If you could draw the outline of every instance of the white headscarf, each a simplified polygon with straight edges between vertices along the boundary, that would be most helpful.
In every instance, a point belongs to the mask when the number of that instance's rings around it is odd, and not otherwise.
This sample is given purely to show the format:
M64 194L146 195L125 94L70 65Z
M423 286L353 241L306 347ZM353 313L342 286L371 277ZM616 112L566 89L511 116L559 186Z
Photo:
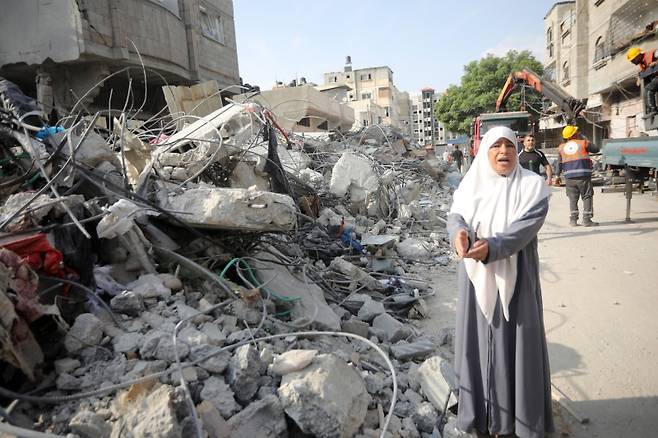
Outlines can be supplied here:
M517 220L550 194L547 186L541 177L533 172L522 168L517 162L516 168L506 177L496 174L488 159L489 148L498 140L502 138L508 139L515 147L517 142L515 133L507 127L499 126L491 129L485 134L472 165L455 192L450 213L460 214L472 230L481 238L493 237L498 233L506 232L510 224ZM509 321L509 304L514 293L517 275L517 253L512 256L485 264L473 259L464 259L465 269L475 289L476 299L481 310L490 324L492 320L498 293L500 294L505 319Z

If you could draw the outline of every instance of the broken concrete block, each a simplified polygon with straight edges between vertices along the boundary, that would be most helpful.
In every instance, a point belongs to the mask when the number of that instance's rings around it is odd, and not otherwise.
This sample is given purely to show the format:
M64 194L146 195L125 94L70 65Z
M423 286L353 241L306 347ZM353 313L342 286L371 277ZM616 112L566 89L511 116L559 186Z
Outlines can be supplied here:
M230 387L224 381L221 377L212 376L206 380L200 394L201 399L210 402L219 412L224 418L229 418L236 413L240 411L241 408L234 398L234 394Z
M283 438L288 436L285 416L279 399L274 395L267 395L261 399L253 402L240 412L229 419L227 423L231 426L232 432L234 437L266 438Z
M231 429L229 425L217 409L211 402L205 400L195 407L203 425L203 429L207 432L209 437L216 438L231 438Z
M382 303L378 301L371 299L367 299L363 304L359 310L357 317L361 320L369 322L378 316L382 314L386 313L385 309Z
M344 361L333 355L317 355L312 364L302 370L285 375L278 390L279 397L287 415L294 420L303 432L321 438L344 438L353 436L363 424L370 399L361 375Z
M354 334L368 339L368 333L369 327L368 323L359 320L354 318L343 322L342 325L342 331Z
M56 380L56 387L61 390L70 391L80 390L83 382L82 379L77 378L73 376L68 373L61 373Z
M416 426L419 431L428 433L432 433L433 430L438 420L438 415L432 404L426 402L422 402L417 406L412 415L412 418Z
M417 429L413 420L410 416L405 416L402 421L402 428L400 434L401 438L420 438L421 436Z
M449 396L448 409L454 406L457 402L455 396L451 391L450 385L444 377L442 370L442 365L445 360L439 356L434 356L424 361L418 369L418 377L422 390L435 409L442 410Z
M75 161L86 164L92 168L104 161L114 161L115 155L106 141L99 134L92 130L88 132L83 142L80 143L82 132L78 133L68 130L66 131L53 134L54 141L58 144L66 138L64 137L69 137L70 145L65 145L60 151L63 155L68 157L71 151L70 147L74 147L78 146L75 152Z
M236 349L235 353L230 359L226 377L228 382L235 393L237 400L244 404L248 403L256 393L258 389L258 380L264 368L259 356L258 351L250 344L246 344Z
M340 331L340 317L334 313L325 300L324 291L301 273L296 276L292 274L288 268L276 262L276 257L268 252L260 252L256 256L260 261L255 267L262 283L266 283L268 289L280 295L290 297L300 297L301 299L295 301L293 305L292 314L293 319L305 318L313 322L318 328L335 331ZM271 260L274 262L267 262L262 260Z
M146 274L141 276L135 281L127 285L127 286L132 292L145 298L160 298L165 299L171 297L171 290L165 286L162 278L155 274Z
M88 410L83 410L74 416L69 423L69 426L72 432L83 438L108 438L112 431L112 427L99 415Z
M178 301L175 306L180 320L186 320L192 323L197 324L205 322L212 320L212 317L206 314L202 314L198 310L187 305L180 301Z
M230 356L229 352L224 351L224 352L214 355L210 358L197 364L199 367L212 373L217 373L219 374L224 372L228 366ZM216 349L208 345L193 346L190 351L190 360L195 361L216 351Z
M166 273L161 273L157 275L163 280L163 284L168 288L173 291L178 291L183 289L183 285L181 280L172 274Z
M311 363L317 354L317 350L290 350L276 357L275 356L271 369L272 373L282 376L303 369Z
M192 326L187 326L178 332L178 339L183 342L189 345L190 347L208 344L208 339L206 335Z
M386 313L384 313L374 318L372 327L379 332L381 332L385 340L389 342L396 342L409 336L410 332L407 327L392 316Z
M54 364L55 370L57 374L70 373L74 370L80 367L81 363L79 360L71 358L63 358L55 361Z
M325 183L324 178L322 174L311 169L306 169L300 170L299 175L299 179L308 185L317 190L321 188Z
M431 256L431 252L428 248L428 244L420 240L416 239L408 238L397 244L397 251L403 258L413 260L425 260Z
M144 309L143 296L132 291L124 291L118 295L117 295L110 300L110 307L116 312L132 316L137 316Z
M399 360L404 360L423 359L433 354L436 349L436 345L431 340L418 340L414 342L409 343L401 341L391 347L391 352L394 357Z
M379 188L379 182L371 162L366 157L350 152L344 152L333 168L330 184L330 192L336 196L342 197L349 193L352 203L358 203L365 202L369 194L376 192Z
M292 198L288 195L261 191L254 188L244 189L222 188L203 185L180 192L163 187L157 192L157 200L160 207L171 211L174 216L196 227L248 231L274 231L291 230L297 223L296 213L297 208Z
M451 416L445 425L443 430L443 434L442 438L478 438L480 435L474 432L468 433L462 431L457 428L457 417Z
M115 352L120 353L125 353L137 350L143 338L142 334L138 332L130 332L126 333L122 333L117 336L113 340L113 347Z
M66 350L70 353L75 353L89 346L95 346L101 341L103 333L103 323L94 315L89 313L85 313L78 316L64 339L64 343Z
M167 333L157 330L152 330L145 335L144 336L139 350L141 357L146 359L155 358L171 362L175 361L175 352L177 350L180 360L184 359L189 354L190 350L189 346L183 342L177 342L175 351L172 337L169 333Z
M119 419L114 425L112 437L132 438L147 437L174 438L180 438L182 432L176 416L174 405L174 389L167 385L162 385L135 404L130 404L122 409Z
M385 290L386 286L360 268L349 262L339 257L335 257L330 264L330 268L347 276L354 280L354 281L360 285L365 285L366 288L372 290L381 291Z
M226 335L224 331L216 324L212 322L207 322L201 326L201 331L206 337L208 341L208 344L215 346L222 346L226 341Z

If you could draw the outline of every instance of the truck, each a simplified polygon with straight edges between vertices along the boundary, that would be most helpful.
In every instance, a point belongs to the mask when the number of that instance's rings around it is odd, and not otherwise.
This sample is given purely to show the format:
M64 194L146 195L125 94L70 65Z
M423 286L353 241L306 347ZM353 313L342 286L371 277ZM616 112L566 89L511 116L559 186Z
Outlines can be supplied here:
M586 106L585 101L574 98L554 83L541 77L530 69L524 69L510 73L496 101L496 113L483 113L474 119L471 130L474 153L477 153L482 137L492 126L502 125L507 126L516 132L518 141L526 135L535 131L535 122L528 111L516 111L512 112L506 111L506 105L511 95L521 83L531 87L541 94L544 98L553 102L564 115L567 123L573 123Z
M633 192L633 184L638 183L639 190L643 191L645 181L652 180L656 185L656 190L658 194L658 136L641 136L633 138L609 139L604 140L602 150L602 164L608 169L624 177L624 189L626 200L626 222L631 222L631 203ZM658 129L658 115L648 113L646 106L646 86L653 76L658 74L658 65L640 74L641 96L644 114L643 118L646 130L653 130ZM605 191L613 191L612 188Z

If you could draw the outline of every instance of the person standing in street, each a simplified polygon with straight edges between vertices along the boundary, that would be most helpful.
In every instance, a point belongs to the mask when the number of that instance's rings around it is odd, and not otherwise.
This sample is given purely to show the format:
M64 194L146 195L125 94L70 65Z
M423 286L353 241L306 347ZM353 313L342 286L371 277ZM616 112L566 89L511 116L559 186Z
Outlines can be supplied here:
M518 155L519 164L524 168L530 170L539 175L541 166L543 166L545 170L547 184L551 185L553 174L552 169L544 153L535 148L535 140L534 135L530 134L525 136L523 143L523 149Z
M577 226L579 214L578 202L581 197L583 201L583 227L599 226L597 222L592 221L593 213L593 203L592 164L589 154L599 152L599 147L579 136L579 127L572 125L566 125L561 132L565 142L561 143L558 148L559 155L558 160L558 175L564 174L565 179L566 193L570 203L570 226Z
M552 412L550 369L545 333L540 280L537 235L545 220L549 207L550 190L540 176L519 166L515 132L506 127L498 126L487 131L470 169L455 192L447 223L450 243L461 260L458 270L459 293L457 302L454 363L458 393L457 429L467 432L478 432L487 436L512 436L520 438L544 438L555 430Z
M462 172L462 168L464 156L458 145L455 145L453 150L451 154L453 161L457 166L458 169L460 173Z

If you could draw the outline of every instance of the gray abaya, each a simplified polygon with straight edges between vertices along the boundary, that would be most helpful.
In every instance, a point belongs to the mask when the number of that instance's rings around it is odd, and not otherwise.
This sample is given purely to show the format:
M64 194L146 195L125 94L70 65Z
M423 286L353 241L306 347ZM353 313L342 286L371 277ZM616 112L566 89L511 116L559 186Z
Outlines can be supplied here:
M548 199L544 199L521 218L510 225L506 232L488 238L489 252L486 262L496 261L518 252L518 270L514 294L509 306L509 321L504 319L500 298L497 302L492 322L488 324L476 301L474 288L461 262L458 273L459 292L455 341L455 368L459 388L457 425L462 430L493 434L515 434L521 438L542 438L554 429L551 406L551 392L549 362L544 328L536 236L544 221L548 210ZM453 247L456 233L462 228L471 231L460 214L451 214L448 218L448 230Z

